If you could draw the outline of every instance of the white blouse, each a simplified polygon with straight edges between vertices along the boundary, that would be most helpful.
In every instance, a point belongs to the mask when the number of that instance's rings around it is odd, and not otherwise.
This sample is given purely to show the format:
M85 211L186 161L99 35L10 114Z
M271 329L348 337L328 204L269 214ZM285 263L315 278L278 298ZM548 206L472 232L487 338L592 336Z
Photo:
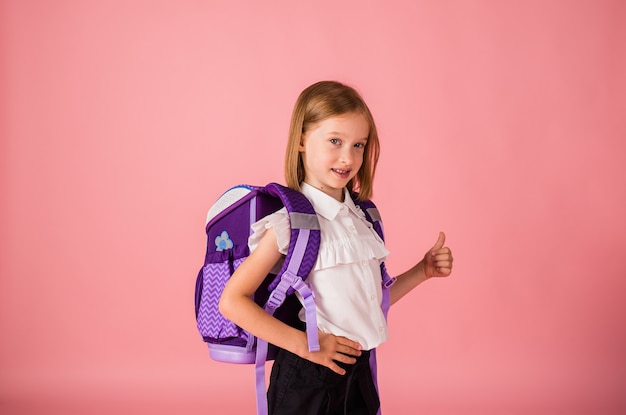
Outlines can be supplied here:
M315 297L318 327L321 331L348 338L359 343L364 350L371 350L387 340L388 334L386 321L381 308L382 294L380 264L390 253L359 207L355 206L346 189L343 203L303 182L301 191L311 202L318 216L321 236L320 248L316 264L306 281L311 287ZM267 229L273 228L277 238L279 251L285 256L288 250L290 235L289 218L285 207L252 225L253 232L249 239L249 248L254 250ZM281 263L277 263L273 271L276 272L280 269ZM304 321L304 310L299 317Z

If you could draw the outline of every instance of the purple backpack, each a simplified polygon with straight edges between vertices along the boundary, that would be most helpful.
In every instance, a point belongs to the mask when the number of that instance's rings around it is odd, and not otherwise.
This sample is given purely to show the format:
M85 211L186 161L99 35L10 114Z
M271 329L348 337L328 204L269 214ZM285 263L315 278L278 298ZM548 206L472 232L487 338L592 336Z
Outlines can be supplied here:
M242 329L220 314L218 305L224 286L232 274L249 254L248 239L251 233L251 225L264 217L285 207L289 215L291 231L288 252L278 275L269 274L254 295L254 301L267 312L284 322L295 327L301 324L298 317L299 310L304 306L309 352L319 351L318 335L314 296L305 280L312 270L317 258L320 241L320 231L317 216L309 200L301 193L275 183L271 183L264 187L243 185L234 187L225 192L209 210L206 223L207 247L204 264L197 277L195 295L195 310L198 330L208 345L210 357L217 361L232 363L256 363L257 404L258 414L267 414L267 407L264 368L266 360L272 360L277 350L274 346ZM379 235L383 236L382 224L376 206L370 201L359 201L354 201L360 207ZM383 310L386 316L389 306L389 288L395 280L389 276L383 264L381 264L383 291ZM376 383L376 362L375 351L371 352L370 362L373 378ZM294 294L296 290L301 295L303 306Z

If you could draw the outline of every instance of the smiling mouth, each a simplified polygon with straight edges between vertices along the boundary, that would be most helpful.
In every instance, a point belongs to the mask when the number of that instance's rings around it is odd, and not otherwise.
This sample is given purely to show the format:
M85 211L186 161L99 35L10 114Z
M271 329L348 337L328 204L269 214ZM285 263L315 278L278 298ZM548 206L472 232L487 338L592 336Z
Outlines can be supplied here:
M334 171L340 174L346 174L350 173L351 170L337 169L331 169Z
M332 169L333 172L343 177L348 177L351 171L350 169Z

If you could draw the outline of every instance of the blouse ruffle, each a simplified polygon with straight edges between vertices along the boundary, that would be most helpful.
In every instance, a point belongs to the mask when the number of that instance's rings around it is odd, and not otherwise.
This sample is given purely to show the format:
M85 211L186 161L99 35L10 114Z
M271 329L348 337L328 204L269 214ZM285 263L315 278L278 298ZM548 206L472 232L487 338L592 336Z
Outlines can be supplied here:
M313 269L318 270L332 267L341 264L350 264L375 259L380 262L384 261L389 253L384 244L372 229L370 235L358 237L349 237L349 235L337 237L324 232L322 227L320 247L318 257ZM267 229L273 228L277 239L278 249L281 254L286 255L288 251L291 230L288 213L284 207L278 211L267 216L252 225L253 232L249 239L249 246L252 251L256 248ZM356 218L352 220L361 220Z
M267 229L273 228L276 235L279 252L284 255L287 255L290 238L290 225L288 213L285 207L276 212L266 216L252 225L252 233L249 238L248 245L251 251L255 250Z

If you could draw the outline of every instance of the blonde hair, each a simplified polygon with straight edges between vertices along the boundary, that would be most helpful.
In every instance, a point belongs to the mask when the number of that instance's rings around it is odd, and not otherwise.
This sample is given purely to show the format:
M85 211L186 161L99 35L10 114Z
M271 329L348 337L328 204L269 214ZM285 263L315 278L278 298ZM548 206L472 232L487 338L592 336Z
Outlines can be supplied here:
M323 81L313 84L302 91L295 104L292 115L285 160L285 178L288 187L298 190L305 177L304 165L299 147L303 136L314 125L328 118L352 112L361 113L369 124L369 134L364 152L362 165L356 176L347 185L349 191L358 192L358 199L363 200L371 198L373 194L373 182L380 151L380 146L376 127L370 111L365 102L358 92L351 87L335 81Z

